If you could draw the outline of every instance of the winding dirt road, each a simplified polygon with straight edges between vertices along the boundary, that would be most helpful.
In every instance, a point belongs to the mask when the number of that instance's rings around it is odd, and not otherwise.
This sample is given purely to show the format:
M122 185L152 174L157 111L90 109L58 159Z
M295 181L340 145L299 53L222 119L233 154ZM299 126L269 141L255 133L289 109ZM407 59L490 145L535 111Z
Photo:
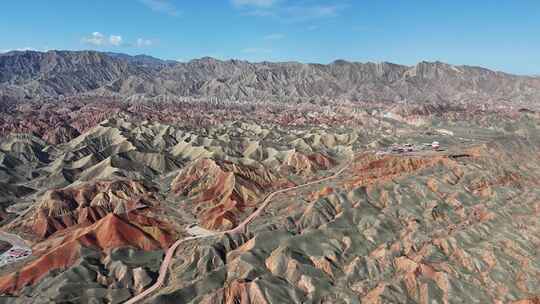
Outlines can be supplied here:
M178 240L168 249L160 267L158 279L152 286L124 303L125 304L133 304L142 300L147 296L162 287L165 282L167 272L175 252L178 247L185 242L192 240L207 238L227 234L233 234L244 233L248 224L260 215L263 210L269 205L273 197L279 194L294 190L300 189L336 178L346 170L353 161L348 161L347 164L330 176L303 184L275 191L267 195L264 199L262 205L236 227L226 231L196 236L188 237Z

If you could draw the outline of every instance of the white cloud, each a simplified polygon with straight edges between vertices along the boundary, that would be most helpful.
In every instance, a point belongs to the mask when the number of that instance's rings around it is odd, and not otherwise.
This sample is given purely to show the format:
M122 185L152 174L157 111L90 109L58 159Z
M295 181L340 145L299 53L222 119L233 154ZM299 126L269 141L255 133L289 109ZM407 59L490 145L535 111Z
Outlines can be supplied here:
M167 14L173 16L177 16L181 14L181 13L175 6L175 5L168 0L139 0L139 2L140 2L148 7L152 10L158 12Z
M110 44L114 46L118 46L122 45L122 36L118 35L110 35L109 40Z
M0 50L0 53L5 53L13 51L38 51L40 50L30 47L22 47L24 48L7 49Z
M244 53L253 54L257 54L266 53L264 54L272 53L272 50L263 48L259 48L253 47L255 48L246 48L241 51Z
M263 37L264 40L280 40L286 37L284 36L286 35L279 33L272 33L274 34L270 34Z
M151 46L155 44L153 40L142 38L138 38L134 41L125 41L122 35L116 35L112 34L108 36L100 32L94 32L90 35L81 39L82 43L98 47L147 47Z
M102 45L106 44L106 40L104 35L102 33L98 32L93 32L90 36L86 37L83 38L82 41L87 44L98 46L102 46Z
M153 41L148 39L140 38L138 38L136 42L136 46L139 47L147 47L153 45Z
M266 8L270 7L274 5L279 1L276 0L232 0L233 5L238 6L236 7L246 6L259 7Z
M5 53L15 51L23 52L26 51L47 52L51 49L47 46L45 46L41 48L30 47L26 46L28 47L17 48L7 49L2 49L1 48L0 53Z

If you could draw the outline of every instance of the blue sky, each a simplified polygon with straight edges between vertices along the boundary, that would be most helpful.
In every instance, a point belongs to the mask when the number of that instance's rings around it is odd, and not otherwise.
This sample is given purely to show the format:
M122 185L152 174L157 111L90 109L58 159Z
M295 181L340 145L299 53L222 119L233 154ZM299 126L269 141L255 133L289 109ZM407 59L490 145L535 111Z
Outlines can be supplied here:
M143 53L166 59L187 60L208 56L224 59L235 58L253 61L296 61L326 63L339 59L358 61L386 61L411 65L423 60L433 61L438 60L454 64L478 65L519 74L540 74L540 0L452 0L448 1L394 0L220 0L94 0L90 1L66 0L35 0L17 1L5 0L0 15L0 51L19 49L33 49L38 50L61 49L79 50L90 49L139 54Z

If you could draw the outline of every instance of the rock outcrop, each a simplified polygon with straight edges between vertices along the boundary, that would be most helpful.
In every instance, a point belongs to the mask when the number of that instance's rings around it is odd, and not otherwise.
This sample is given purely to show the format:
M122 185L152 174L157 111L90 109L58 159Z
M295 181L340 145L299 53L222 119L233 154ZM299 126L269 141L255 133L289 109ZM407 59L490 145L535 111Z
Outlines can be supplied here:
M218 163L212 160L203 158L196 161L181 171L171 184L171 189L175 194L187 197L197 205L196 209L204 226L210 229L225 229L235 227L246 210L256 206L257 201L261 199L263 193L273 188L273 183L277 182L277 177L273 175L271 171L264 169L224 162Z
M13 274L0 277L0 293L14 293L25 286L35 284L50 272L68 268L79 260L83 251L87 248L96 249L103 252L122 247L131 247L136 249L149 251L167 247L172 240L166 231L158 230L152 235L146 232L143 226L135 221L131 222L111 213L90 226L71 229L55 236L35 246L34 253L38 259L29 263ZM139 286L144 283L145 278L140 278Z

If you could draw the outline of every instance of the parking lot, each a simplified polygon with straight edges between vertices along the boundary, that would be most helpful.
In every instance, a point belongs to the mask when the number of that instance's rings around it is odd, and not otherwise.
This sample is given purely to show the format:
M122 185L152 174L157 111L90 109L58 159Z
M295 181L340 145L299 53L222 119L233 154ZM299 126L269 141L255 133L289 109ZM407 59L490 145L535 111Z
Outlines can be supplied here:
M6 241L13 246L5 252L0 255L0 267L22 260L26 258L32 254L31 248L27 246L25 242L19 236L11 234L4 232L0 232L0 240Z

